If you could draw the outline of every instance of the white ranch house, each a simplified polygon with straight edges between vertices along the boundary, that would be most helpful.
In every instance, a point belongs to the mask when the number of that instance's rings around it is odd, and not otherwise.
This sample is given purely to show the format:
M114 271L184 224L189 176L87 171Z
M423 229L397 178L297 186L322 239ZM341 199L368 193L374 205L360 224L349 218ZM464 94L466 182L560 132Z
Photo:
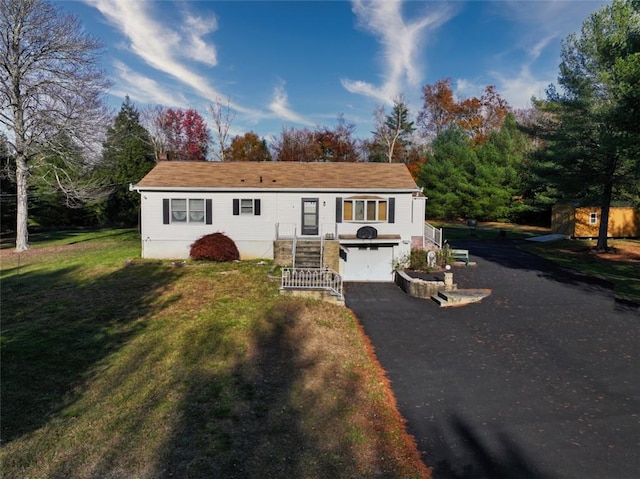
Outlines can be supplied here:
M432 240L437 246L441 239L437 232L425 224L425 197L404 164L371 163L225 162L160 162L137 184L131 187L141 195L142 258L180 259L189 257L190 244L208 233L221 232L233 239L240 251L241 259L263 258L276 260L279 264L303 262L303 251L310 245L316 245L317 267L328 266L337 271L345 281L393 281L393 265L407 255L412 247L429 248Z

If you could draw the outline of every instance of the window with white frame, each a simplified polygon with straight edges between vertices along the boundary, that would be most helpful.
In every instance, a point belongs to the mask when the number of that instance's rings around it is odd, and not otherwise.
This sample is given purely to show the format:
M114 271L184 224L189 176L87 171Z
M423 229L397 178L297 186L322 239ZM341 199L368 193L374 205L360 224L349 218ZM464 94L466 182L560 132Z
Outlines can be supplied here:
M189 205L188 211L189 215L189 222L196 223L204 223L205 219L205 204L204 199L189 199L188 205Z
M598 223L598 216L597 212L591 212L590 215L589 220L589 224L594 225Z
M343 220L346 222L386 222L388 218L388 200L380 198L360 199L350 198L343 201Z
M254 209L254 203L253 199L241 199L240 204L240 213L242 214L253 215Z
M259 216L261 213L261 203L260 199L254 199L250 198L248 199L233 199L233 215L248 215Z
M187 199L171 199L171 223L180 222L187 222Z
M211 224L211 199L206 200L201 198L192 199L180 198L163 199L164 219L164 224L174 223L179 224L191 223L196 224Z
M205 204L204 199L171 199L171 222L205 223Z

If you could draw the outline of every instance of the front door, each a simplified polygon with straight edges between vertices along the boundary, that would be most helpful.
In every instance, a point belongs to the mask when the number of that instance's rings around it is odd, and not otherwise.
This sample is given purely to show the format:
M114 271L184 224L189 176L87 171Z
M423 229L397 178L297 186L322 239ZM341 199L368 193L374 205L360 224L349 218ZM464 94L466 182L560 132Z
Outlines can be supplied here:
M318 235L318 198L302 198L302 235Z

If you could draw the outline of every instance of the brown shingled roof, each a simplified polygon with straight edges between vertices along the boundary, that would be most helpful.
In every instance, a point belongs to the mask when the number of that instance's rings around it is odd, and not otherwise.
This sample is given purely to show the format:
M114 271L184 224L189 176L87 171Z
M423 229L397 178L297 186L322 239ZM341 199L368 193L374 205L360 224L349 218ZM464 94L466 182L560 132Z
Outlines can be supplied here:
M205 188L243 188L288 189L292 188L325 189L417 189L416 184L405 165L398 163L335 163L272 162L178 162L164 161L159 163L136 185L139 189L152 188Z

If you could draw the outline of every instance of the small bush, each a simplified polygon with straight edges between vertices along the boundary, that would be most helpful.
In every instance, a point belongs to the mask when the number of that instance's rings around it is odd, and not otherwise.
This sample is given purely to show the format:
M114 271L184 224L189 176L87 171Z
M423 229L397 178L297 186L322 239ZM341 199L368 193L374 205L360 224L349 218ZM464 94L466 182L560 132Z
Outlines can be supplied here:
M427 261L427 251L422 249L412 248L410 253L410 257L409 266L411 269L418 270L427 270L429 269Z
M190 247L190 258L194 260L206 260L220 262L232 261L240 258L239 252L233 240L222 233L218 232L211 234L205 235L194 242Z
M443 267L447 265L450 265L454 263L453 251L449 244L445 242L442 248L438 253L437 262L439 266Z

